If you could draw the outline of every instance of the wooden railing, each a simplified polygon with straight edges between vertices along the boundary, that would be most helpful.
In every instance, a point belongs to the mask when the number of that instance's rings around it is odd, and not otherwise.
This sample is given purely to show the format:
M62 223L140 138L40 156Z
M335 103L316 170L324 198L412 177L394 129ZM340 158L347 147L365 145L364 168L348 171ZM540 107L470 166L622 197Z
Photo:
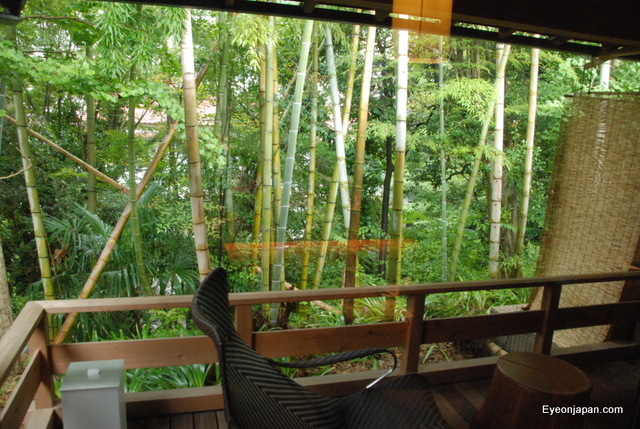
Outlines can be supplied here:
M640 300L578 307L557 308L563 285L573 284L588 288L590 283L616 281L640 281L640 271L628 272L539 278L314 290L230 294L230 304L236 307L236 326L241 336L261 354L271 357L323 354L370 347L402 347L400 368L396 373L419 372L435 384L490 377L497 358L492 357L425 365L419 363L420 344L425 344L529 333L535 333L534 351L558 356L575 363L640 357L640 343L632 337L593 345L551 350L551 341L555 330L610 324L614 326L635 326L640 320ZM50 345L47 314L109 312L190 307L192 296L168 296L170 297L122 298L28 302L0 342L0 383L4 383L26 345L29 351L29 362L0 417L0 429L18 429L28 413L28 429L50 428L60 424L60 406L54 394L52 374L65 374L70 362L114 359L124 359L126 369L157 367L217 362L217 355L211 341L204 336ZM407 305L404 321L361 325L259 332L252 332L252 305L266 303L319 301L392 296L407 296ZM423 320L425 296L437 293L542 287L542 309L500 314ZM127 413L131 415L167 414L221 409L223 405L220 386L154 392L126 393ZM361 373L297 379L311 390L330 395L346 394L362 387L378 376L377 370ZM33 402L36 411L28 411Z

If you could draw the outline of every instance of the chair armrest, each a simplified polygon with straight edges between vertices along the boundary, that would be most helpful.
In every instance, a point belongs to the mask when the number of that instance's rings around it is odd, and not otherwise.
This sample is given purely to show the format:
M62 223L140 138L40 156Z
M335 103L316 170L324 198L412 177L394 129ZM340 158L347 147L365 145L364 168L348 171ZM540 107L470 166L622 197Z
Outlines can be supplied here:
M288 362L280 362L270 359L269 360L273 365L288 368L307 368L328 365L332 365L337 363L360 358L373 355L378 355L384 353L388 353L393 357L394 363L393 367L387 372L369 384L366 388L370 388L393 372L397 366L397 356L393 351L382 348L370 348L364 349L339 353L332 355L300 361Z

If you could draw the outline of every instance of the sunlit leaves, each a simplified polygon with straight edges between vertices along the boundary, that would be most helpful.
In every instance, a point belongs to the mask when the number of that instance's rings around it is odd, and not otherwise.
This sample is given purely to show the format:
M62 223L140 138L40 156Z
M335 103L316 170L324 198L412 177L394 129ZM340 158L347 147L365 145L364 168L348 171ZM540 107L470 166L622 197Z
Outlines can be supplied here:
M96 16L96 26L100 34L96 50L99 55L98 65L109 75L113 77L124 77L133 66L142 70L152 65L157 55L158 50L166 49L169 43L178 44L181 36L185 11L179 8L172 8L146 7L139 5L106 2Z

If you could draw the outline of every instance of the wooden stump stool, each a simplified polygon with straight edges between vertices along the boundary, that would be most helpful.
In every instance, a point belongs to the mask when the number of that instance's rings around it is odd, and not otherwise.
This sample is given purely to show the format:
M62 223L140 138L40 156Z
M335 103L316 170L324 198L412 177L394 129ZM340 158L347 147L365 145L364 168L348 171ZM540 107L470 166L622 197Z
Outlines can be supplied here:
M546 355L532 353L516 352L501 357L498 361L488 393L485 401L472 420L470 429L494 429L498 428L537 429L562 429L583 428L584 415L579 413L578 407L588 407L590 402L591 381L582 371L566 362Z

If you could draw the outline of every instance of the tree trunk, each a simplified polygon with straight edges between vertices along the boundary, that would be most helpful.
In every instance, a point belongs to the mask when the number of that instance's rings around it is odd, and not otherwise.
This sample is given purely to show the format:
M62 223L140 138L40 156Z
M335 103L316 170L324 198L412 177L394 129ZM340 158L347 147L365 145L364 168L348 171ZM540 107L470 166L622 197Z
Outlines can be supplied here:
M504 104L505 72L498 67L498 72L495 79L498 81L498 94L496 102L496 115L494 131L494 151L492 163L491 192L490 229L489 272L489 278L499 278L499 263L500 245L501 219L503 175L503 156L504 114ZM502 44L497 44L498 65L503 54L506 54L506 47Z
M6 76L0 76L0 110L5 109L6 103ZM4 124L4 114L0 118L0 137L2 136ZM2 154L2 150L1 139L0 140L0 155Z
M388 284L401 284L401 278L403 219L404 179L406 140L407 98L408 74L408 31L398 31L398 58L396 107L397 111L396 122L396 153L394 171L394 177L390 237L390 245L389 261L387 271L387 278ZM384 320L394 320L395 298L386 298Z
M129 223L138 273L141 284L141 291L143 295L149 296L153 295L151 284L144 262L144 258L142 246L142 241L140 223L138 212L138 198L134 190L137 188L136 181L136 145L135 130L136 126L135 113L135 109L137 105L135 97L129 97L128 116L128 143L129 201L131 212ZM133 83L135 74L132 70L131 75L131 80Z
M520 207L520 212L516 242L515 250L517 265L516 269L518 278L522 276L522 268L521 264L524 251L524 243L528 213L531 189L532 172L535 138L536 117L537 109L537 95L539 64L539 54L540 50L532 47L531 58L532 63L531 68L529 102L528 119L526 139L526 149L523 181L522 190L522 201Z
M330 26L326 26L326 45L327 67L330 83L331 100L333 108L333 121L335 137L336 153L339 175L340 193L345 227L348 231L350 218L349 212L350 210L350 204L345 149L339 93L338 88L332 37Z
M216 106L214 125L214 136L221 145L223 150L222 154L226 161L222 178L219 183L220 205L220 216L219 221L221 226L219 232L218 261L222 260L224 243L230 241L234 230L233 201L233 194L229 179L230 163L231 158L230 153L228 129L228 96L229 92L228 83L228 67L230 48L229 25L228 12L220 12L219 16L220 22L220 38L221 50L220 67L218 79Z
M44 297L48 300L55 299L55 292L51 270L48 246L36 184L37 183L35 169L32 162L32 158L30 146L28 139L27 122L24 106L22 84L16 76L12 78L13 99L17 126L18 142L21 155L27 193L34 229L35 239L43 288ZM14 27L9 26L7 30L10 40L15 41L15 37L16 31Z
M380 249L379 262L379 274L382 276L386 276L386 266L388 246L387 244L389 217L389 210L391 190L391 182L394 168L393 159L393 138L389 136L386 140L385 151L385 157L386 161L385 168L385 174L383 184L383 191L381 213L381 228L383 235Z
M314 21L313 28L313 46L312 63L311 86L310 92L311 96L310 141L309 158L309 172L307 196L304 248L301 277L300 289L307 289L311 249L309 248L312 235L315 195L316 161L317 127L318 87L318 45L317 22Z
M0 239L0 338L2 337L13 321L12 309L8 284L6 268L1 237Z
M212 270L211 266L206 225L201 171L200 154L198 140L198 130L195 70L192 35L191 14L188 8L186 13L183 38L181 46L181 56L183 79L183 89L185 120L185 129L189 169L189 175L190 197L192 213L192 220L195 248L200 278L202 279Z
M96 164L96 105L94 97L88 94L85 96L86 104L87 117L86 146L86 163L95 168ZM95 214L97 210L96 176L89 170L87 178L87 190L88 208L89 212ZM87 59L92 62L93 59L92 46L87 46L86 50L87 54Z
M344 287L356 287L356 275L357 271L359 230L362 200L362 192L364 175L365 153L366 135L368 120L368 111L376 30L376 27L369 27L368 31L360 101L354 170L352 198L350 216L351 216L347 248L347 256ZM353 299L343 301L343 313L346 324L351 324L353 320Z
M442 262L441 279L444 283L447 279L447 262L448 258L447 255L448 251L447 246L447 228L448 224L447 215L447 193L446 170L445 141L445 122L444 99L441 95L439 102L440 123L439 129L441 142L440 143L441 189L441 197L442 251ZM439 80L439 89L442 91L444 83L443 45L443 36L439 37L439 49L441 57L438 64Z

